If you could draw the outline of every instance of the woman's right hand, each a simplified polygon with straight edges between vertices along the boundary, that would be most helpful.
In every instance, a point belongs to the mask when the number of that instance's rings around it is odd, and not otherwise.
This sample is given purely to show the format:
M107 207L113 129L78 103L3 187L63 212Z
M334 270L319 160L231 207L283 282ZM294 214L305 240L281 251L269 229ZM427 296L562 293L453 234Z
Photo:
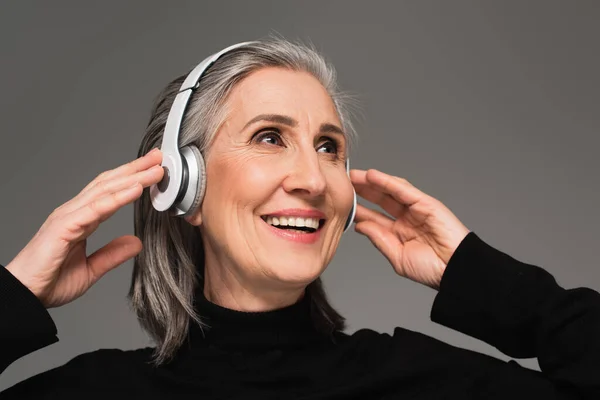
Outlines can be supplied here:
M141 195L144 188L161 181L163 176L162 161L162 154L158 149L131 162L100 174L75 197L53 211L32 239L5 268L19 280L39 299L46 308L62 306L81 296L106 273L138 254L143 249L140 239L132 235L120 236L88 256L86 252L86 240L100 225L122 207L136 200Z

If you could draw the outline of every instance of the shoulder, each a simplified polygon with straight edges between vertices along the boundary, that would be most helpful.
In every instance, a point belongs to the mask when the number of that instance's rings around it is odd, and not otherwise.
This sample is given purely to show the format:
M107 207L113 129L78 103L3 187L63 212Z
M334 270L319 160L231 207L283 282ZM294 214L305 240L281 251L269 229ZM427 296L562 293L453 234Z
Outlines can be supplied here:
M372 329L362 328L351 334L340 334L338 343L343 350L378 361L402 359L403 362L410 362L421 363L426 359L428 364L452 365L458 358L467 362L470 358L474 363L481 362L481 357L487 358L489 357L469 350L454 346L426 334L401 327L395 327L392 333L379 332Z
M395 327L392 333L382 332L367 328L360 329L351 334L341 333L339 337L340 343L344 343L365 346L391 346L401 344L408 346L421 345L436 345L434 344L446 345L445 343L423 333L411 330L401 327Z
M150 361L154 349L151 347L145 347L131 350L125 350L114 348L105 348L80 354L71 359L66 365L77 365L82 367L107 363L121 362L130 363L137 363L146 361Z
M80 354L62 365L38 374L22 381L2 392L2 398L29 398L38 394L79 392L83 390L97 390L102 391L126 388L146 380L152 370L151 360L154 348L149 347L132 350L110 349L101 349Z
M348 356L359 359L364 363L375 367L381 365L393 365L393 369L405 367L417 374L421 373L425 376L444 371L442 375L450 371L457 374L466 373L495 373L502 374L519 372L524 370L514 359L507 362L492 356L469 349L455 346L426 334L401 327L396 327L391 334L378 332L371 329L361 329L350 335L342 334L338 347ZM530 373L538 373L526 369Z
M101 349L81 354L73 358L61 367L65 372L73 373L78 375L80 379L84 380L88 379L92 383L97 380L100 376L104 379L115 379L126 376L131 377L139 374L143 375L151 369L151 364L152 354L154 349L150 347L146 347L132 350L125 350L113 348L109 348Z

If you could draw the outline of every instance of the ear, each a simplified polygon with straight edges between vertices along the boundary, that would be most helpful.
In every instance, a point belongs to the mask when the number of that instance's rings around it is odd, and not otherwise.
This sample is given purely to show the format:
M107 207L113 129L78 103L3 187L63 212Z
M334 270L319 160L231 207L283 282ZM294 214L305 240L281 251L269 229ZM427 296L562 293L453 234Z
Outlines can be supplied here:
M190 215L184 217L185 220L192 225L196 226L200 226L202 223L202 217L199 208L196 212Z

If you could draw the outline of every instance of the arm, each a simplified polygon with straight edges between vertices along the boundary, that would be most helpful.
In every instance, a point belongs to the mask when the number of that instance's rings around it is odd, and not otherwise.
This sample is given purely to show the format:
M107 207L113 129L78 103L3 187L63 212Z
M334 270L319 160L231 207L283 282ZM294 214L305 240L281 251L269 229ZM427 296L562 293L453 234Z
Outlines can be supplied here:
M9 365L18 359L41 348L45 347L58 341L56 327L50 315L35 295L29 290L4 267L0 264L0 374L4 371Z
M490 246L480 239L475 233L471 232L463 240L452 256L443 275L431 312L430 320L486 342L510 357L521 358L537 357L543 375L558 385L571 388L587 398L600 398L600 293L588 288L565 289L559 286L553 276L542 268L521 262Z

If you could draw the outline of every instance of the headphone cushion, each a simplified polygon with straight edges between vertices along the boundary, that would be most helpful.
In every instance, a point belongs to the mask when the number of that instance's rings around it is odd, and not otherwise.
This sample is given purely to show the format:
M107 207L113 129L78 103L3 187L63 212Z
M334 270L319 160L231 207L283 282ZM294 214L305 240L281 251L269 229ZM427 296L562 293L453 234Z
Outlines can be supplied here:
M201 204L203 200L205 192L206 186L206 178L205 163L200 151L197 147L193 145L189 145L188 148L192 151L196 165L198 173L198 179L196 192L190 208L188 214L194 213Z

